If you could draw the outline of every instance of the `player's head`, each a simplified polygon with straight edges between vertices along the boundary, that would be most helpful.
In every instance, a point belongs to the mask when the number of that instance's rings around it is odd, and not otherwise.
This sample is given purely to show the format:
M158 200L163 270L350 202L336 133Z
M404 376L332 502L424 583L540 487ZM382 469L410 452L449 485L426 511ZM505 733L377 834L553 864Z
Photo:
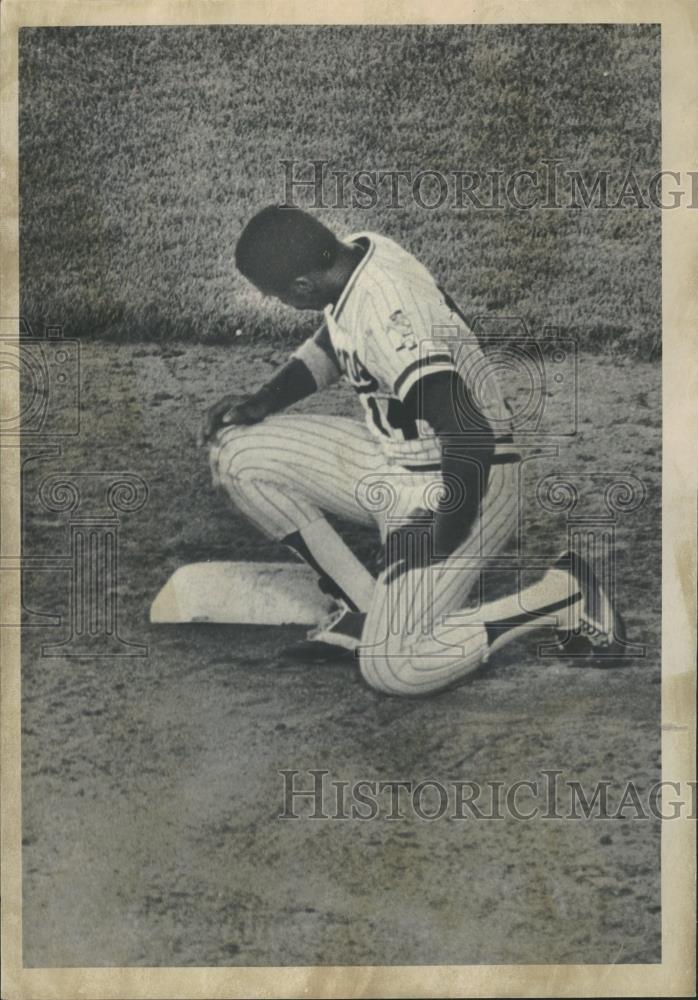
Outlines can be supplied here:
M298 208L273 205L265 208L252 217L246 225L236 245L235 260L238 270L264 294L276 297L286 304L299 309L322 309L332 298L331 271L341 251L341 245L334 233L312 216Z

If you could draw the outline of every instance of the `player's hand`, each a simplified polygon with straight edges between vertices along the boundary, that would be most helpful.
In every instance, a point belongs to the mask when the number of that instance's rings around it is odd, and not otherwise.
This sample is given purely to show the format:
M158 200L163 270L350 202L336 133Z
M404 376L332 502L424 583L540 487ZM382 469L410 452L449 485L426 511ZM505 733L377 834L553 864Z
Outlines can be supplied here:
M268 409L263 400L256 396L241 397L238 393L234 393L223 397L206 411L198 435L198 446L205 446L209 444L219 430L227 426L240 425L249 425L260 422L268 415Z

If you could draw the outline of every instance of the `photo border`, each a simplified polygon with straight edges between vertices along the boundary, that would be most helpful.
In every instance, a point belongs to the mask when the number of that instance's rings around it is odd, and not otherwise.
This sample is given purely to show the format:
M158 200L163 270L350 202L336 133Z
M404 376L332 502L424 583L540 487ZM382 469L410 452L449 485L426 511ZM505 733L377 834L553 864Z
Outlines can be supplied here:
M168 998L329 997L632 996L695 996L695 822L685 817L662 824L662 963L649 965L532 965L414 966L22 968L22 940L20 722L20 629L4 628L0 629L2 786L1 791L3 997L7 1000L55 998ZM690 0L587 0L583 4L566 0L476 0L467 4L441 0L437 11L425 2L370 2L348 12L337 2L274 0L129 0L5 0L0 11L0 119L2 192L0 196L0 317L19 317L18 218L18 32L20 28L78 25L342 24L652 23L661 25L662 168L687 174L698 169L698 116L692 102L698 63L698 4ZM696 510L698 399L698 353L695 340L698 327L698 212L684 206L662 215L663 453L662 492L662 776L682 784L695 780ZM3 447L0 480L3 554L20 554L20 448ZM0 598L12 621L19 621L20 597L14 574L0 574ZM4 412L18 412L18 375L3 371L2 395Z

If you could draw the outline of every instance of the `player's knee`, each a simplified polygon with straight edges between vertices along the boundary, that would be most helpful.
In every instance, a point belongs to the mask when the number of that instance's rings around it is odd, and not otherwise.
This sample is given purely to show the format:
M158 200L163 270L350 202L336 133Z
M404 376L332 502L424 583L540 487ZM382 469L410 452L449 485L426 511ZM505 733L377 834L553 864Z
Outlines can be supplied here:
M426 679L424 668L418 671L413 657L402 654L388 654L378 655L374 652L361 650L359 658L359 668L364 681L373 689L387 695L412 697L421 695L432 689Z
M259 459L260 451L260 443L252 428L240 427L231 427L209 448L209 459L212 477L215 485L222 485L229 488L241 480L250 470Z
M439 653L413 647L402 652L378 653L379 647L361 649L359 659L360 671L365 682L372 688L385 694L412 697L423 696L447 689L478 669L483 661L483 650L473 642L468 650L462 649L449 656L444 655L446 647Z

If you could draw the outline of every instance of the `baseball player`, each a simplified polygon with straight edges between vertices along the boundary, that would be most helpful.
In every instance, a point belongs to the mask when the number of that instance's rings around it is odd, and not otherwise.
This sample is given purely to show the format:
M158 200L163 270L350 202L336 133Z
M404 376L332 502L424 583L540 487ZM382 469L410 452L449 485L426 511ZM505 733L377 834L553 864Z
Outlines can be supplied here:
M459 682L538 619L565 632L583 632L589 644L608 646L624 637L623 622L586 562L574 553L564 553L536 583L518 593L466 612L466 600L480 578L481 559L498 554L516 526L518 454L511 429L511 419L493 371L456 306L419 261L389 238L365 231L340 239L316 218L295 207L269 206L247 223L236 246L236 267L262 293L297 309L324 311L322 325L257 392L246 398L227 395L206 412L200 439L209 446L214 482L225 489L237 508L271 538L281 540L316 570L321 587L336 599L336 611L296 649L302 655L337 653L356 656L363 679L376 690L397 695L423 695ZM353 386L365 413L365 422L327 415L277 414L341 377ZM385 562L376 576L359 561L326 519L327 512L376 529L380 535Z

